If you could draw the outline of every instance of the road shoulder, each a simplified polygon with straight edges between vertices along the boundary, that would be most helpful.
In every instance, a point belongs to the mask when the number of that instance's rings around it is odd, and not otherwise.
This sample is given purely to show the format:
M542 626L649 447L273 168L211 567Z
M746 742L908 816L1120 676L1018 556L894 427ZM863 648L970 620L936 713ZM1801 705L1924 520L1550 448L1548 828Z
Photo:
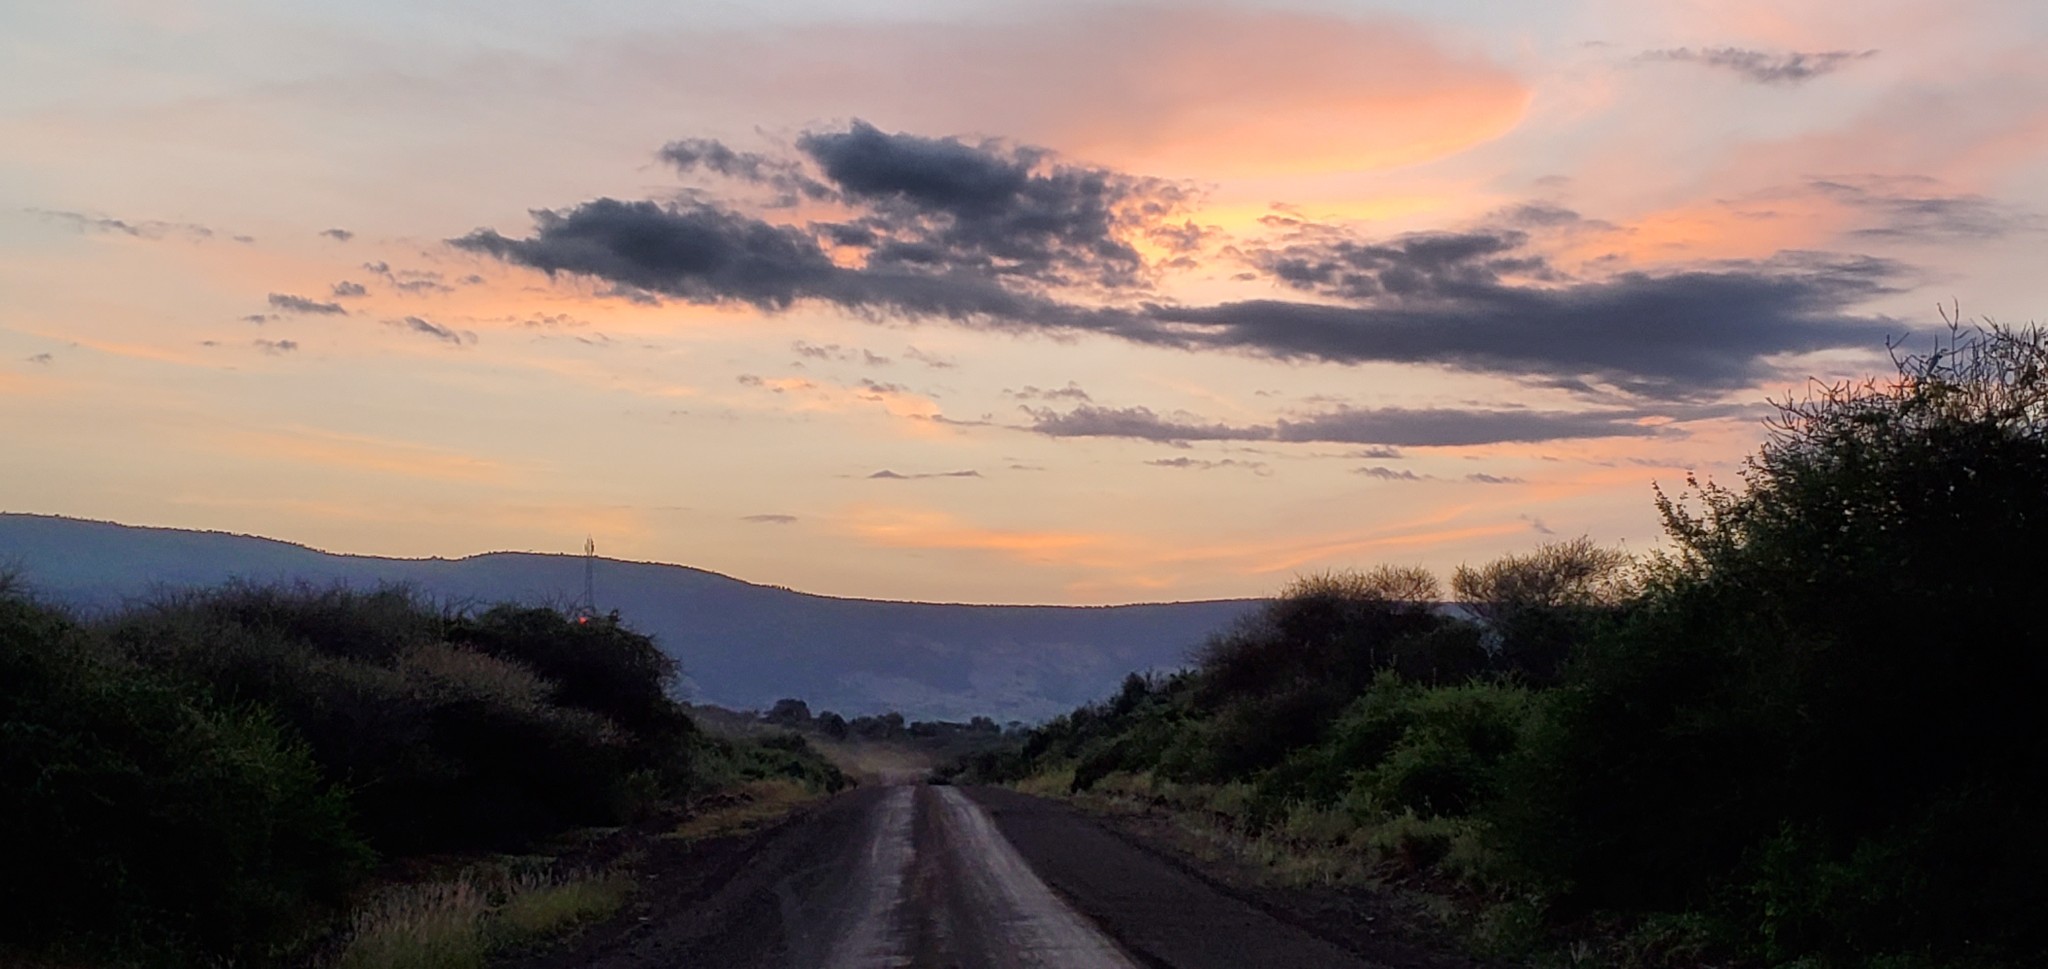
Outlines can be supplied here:
M1414 920L1400 906L1371 892L1334 889L1287 889L1265 886L1241 866L1199 857L1173 838L1171 826L1156 819L1095 815L1068 803L1000 788L976 787L968 792L987 809L997 826L1046 882L1129 950L1150 964L1195 969L1210 966L1371 966L1383 969L1481 969L1489 964L1449 952L1443 944L1410 927ZM1259 940L1260 951L1245 951L1246 939Z

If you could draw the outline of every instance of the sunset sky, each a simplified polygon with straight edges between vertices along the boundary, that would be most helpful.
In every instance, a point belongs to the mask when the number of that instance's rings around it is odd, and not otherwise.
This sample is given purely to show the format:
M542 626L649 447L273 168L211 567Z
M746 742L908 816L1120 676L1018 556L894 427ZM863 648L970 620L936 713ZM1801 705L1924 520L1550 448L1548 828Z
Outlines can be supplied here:
M1885 370L1887 337L1931 342L1951 300L1966 317L2026 323L2047 307L2048 3L1776 0L1090 5L873 0L793 3L68 0L0 6L0 509L259 534L344 552L448 557L496 549L578 551L589 534L606 556L675 562L818 593L922 600L1093 603L1267 594L1299 572L1397 562L1439 569L1578 534L1641 551L1659 541L1651 485L1681 486L1688 471L1730 482L1763 435L1761 403L1807 381Z

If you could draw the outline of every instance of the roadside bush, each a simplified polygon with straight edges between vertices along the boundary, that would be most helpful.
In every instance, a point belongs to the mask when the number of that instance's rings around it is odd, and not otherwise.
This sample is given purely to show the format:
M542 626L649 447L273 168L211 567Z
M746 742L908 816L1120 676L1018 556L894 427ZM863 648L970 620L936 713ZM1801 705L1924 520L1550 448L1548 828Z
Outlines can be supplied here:
M1895 382L1826 388L1782 408L1772 439L1746 467L1744 491L1698 485L1687 500L1659 499L1674 550L1649 564L1645 593L1627 619L1583 649L1544 708L1500 816L1505 845L1569 904L1637 912L1708 908L1753 952L1775 960L1806 956L1822 966L1864 965L1889 955L1936 961L2021 960L2048 948L2048 895L2037 873L2048 860L2047 817L2035 792L2048 786L2048 731L2034 712L2048 687L2048 639L2037 614L2040 554L2048 534L2048 334L1998 329L1957 336L1931 356L1902 358Z
M1533 707L1530 691L1515 685L1478 681L1443 687L1423 687L1388 671L1335 720L1321 743L1299 750L1260 780L1263 795L1279 801L1303 799L1316 804L1344 803L1370 807L1371 817L1359 817L1361 823L1409 812L1421 817L1465 814L1501 793L1501 763L1516 750Z
M225 703L261 704L306 740L327 779L349 789L359 827L380 850L399 854L507 846L572 825L609 822L624 812L627 766L659 759L652 750L628 751L628 736L603 715L559 703L560 687L520 662L444 642L436 635L441 619L407 595L303 588L270 589L235 586L216 593L189 593L164 599L110 624L109 635L140 662L212 693ZM349 640L336 629L363 635L369 644ZM593 635L584 644L597 648L606 641ZM558 616L557 631L574 628Z
M805 738L793 732L778 732L756 738L736 739L705 733L696 735L692 762L695 766L694 793L728 788L750 781L777 780L794 781L813 791L828 793L844 789L852 782L842 771L811 746Z
M474 616L460 617L449 625L447 641L526 667L555 686L552 702L598 714L631 734L646 753L659 752L692 729L689 719L669 695L677 676L677 664L648 637L623 625L617 614L578 621L551 609L501 605Z
M124 659L60 616L11 597L0 597L0 867L0 939L42 954L173 965L219 958L261 959L292 944L309 914L337 904L369 854L349 828L345 796L324 781L306 749L259 709L221 706Z

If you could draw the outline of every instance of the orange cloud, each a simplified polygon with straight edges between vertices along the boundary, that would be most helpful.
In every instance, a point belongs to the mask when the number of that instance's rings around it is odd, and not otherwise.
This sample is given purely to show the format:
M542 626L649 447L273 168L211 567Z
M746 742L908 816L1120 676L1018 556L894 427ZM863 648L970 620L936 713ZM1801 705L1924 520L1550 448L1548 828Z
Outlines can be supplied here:
M744 91L757 110L797 117L864 117L882 126L931 133L1000 134L1086 159L1159 175L1190 178L1381 169L1438 159L1499 137L1521 122L1533 93L1514 73L1478 54L1461 52L1413 21L1387 18L1163 5L1147 7L1054 7L1052 13L999 23L853 26L780 35L772 48L744 41L707 46L729 50L725 58L686 67L646 65L676 85L714 77L722 88ZM652 47L625 56L657 57Z
M1503 135L1523 119L1533 93L1509 72L1476 56L1457 55L1417 25L1388 18L1363 21L1309 13L1162 9L1107 11L1053 28L1068 73L1095 74L1056 85L1055 91L1075 96L1040 105L1036 129L1047 143L1085 156L1174 174L1227 175L1383 169L1441 158ZM1223 64L1256 65L1248 70L1228 70Z

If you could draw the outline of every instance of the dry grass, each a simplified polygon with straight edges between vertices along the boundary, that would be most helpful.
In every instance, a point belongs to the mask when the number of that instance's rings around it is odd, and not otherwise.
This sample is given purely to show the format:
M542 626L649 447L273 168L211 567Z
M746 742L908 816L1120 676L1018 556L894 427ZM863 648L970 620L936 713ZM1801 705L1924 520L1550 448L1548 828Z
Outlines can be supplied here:
M665 838L691 841L749 831L780 819L797 809L823 797L798 781L783 779L766 779L748 782L710 799L674 830L666 834Z
M389 890L355 915L349 943L338 959L337 969L480 969L488 951L483 925L490 910L488 894L471 881L410 884Z
M1261 830L1249 823L1254 790L1249 784L1182 784L1160 780L1148 773L1112 773L1072 801L1101 814L1164 814L1180 835L1181 847L1209 860L1241 862L1268 883L1285 886L1372 886L1431 867L1477 882L1482 880L1493 861L1481 845L1471 821L1408 816L1363 820L1375 813L1342 805L1326 807L1298 804ZM1024 791L1065 796L1064 783L1054 791L1034 790L1060 778L1047 776L1040 785L1018 785Z
M495 912L489 924L490 933L498 946L516 946L532 944L580 926L605 919L620 910L633 887L630 879L619 873L596 873L589 876L539 885L527 890L513 893Z
M1045 797L1067 797L1071 790L1075 774L1072 767L1032 775L1011 785L1020 792Z
M558 877L534 874L512 876L499 869L476 869L456 879L397 886L382 893L354 916L349 942L334 963L334 969L482 969L492 951L536 943L618 912L633 887L629 878L616 872L588 872Z

